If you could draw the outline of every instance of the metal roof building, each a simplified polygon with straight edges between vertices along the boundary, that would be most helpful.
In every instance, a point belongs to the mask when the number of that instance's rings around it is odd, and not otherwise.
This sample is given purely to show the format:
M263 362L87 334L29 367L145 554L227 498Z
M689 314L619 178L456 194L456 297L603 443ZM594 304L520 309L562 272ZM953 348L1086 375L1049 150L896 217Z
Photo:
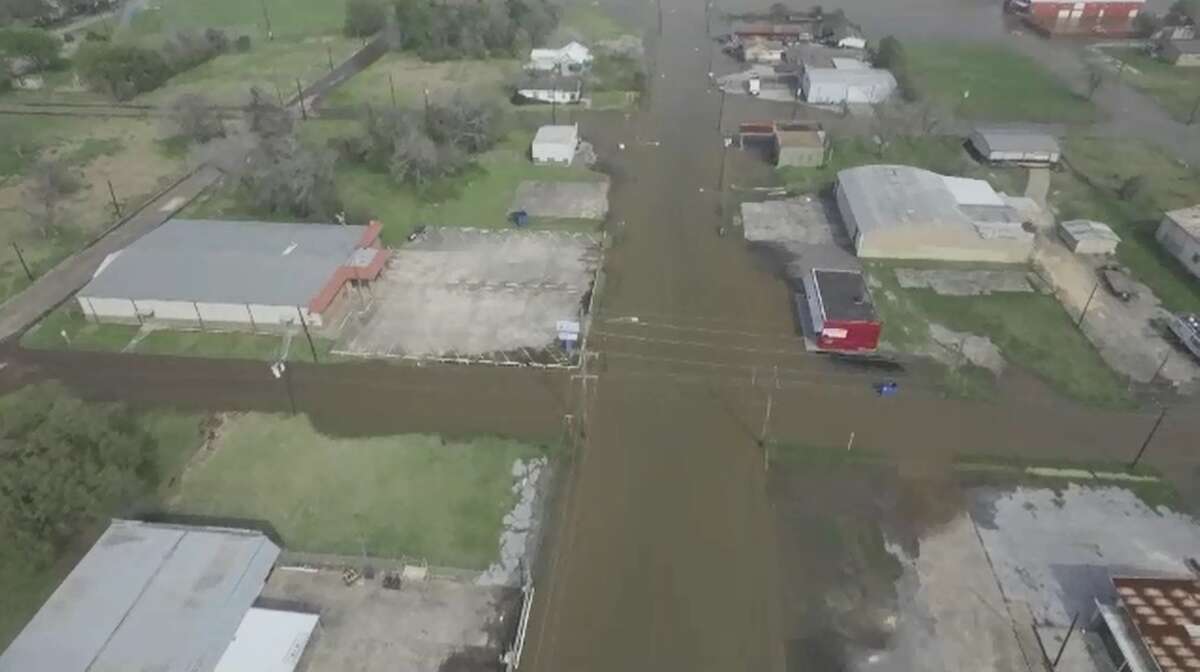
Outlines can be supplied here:
M382 270L389 254L379 246L380 223L374 222L369 226L235 221L171 220L105 259L91 281L76 295L83 313L99 321L143 322L148 320L189 323L202 327L215 324L257 327L269 327L297 322L301 314L312 326L323 326L323 316L353 281L373 281Z
M837 174L836 199L843 222L854 243L858 256L866 258L894 258L1021 263L1027 260L1032 251L1034 235L1026 230L1018 214L986 181L946 176L910 166L872 165L843 170Z
M1120 239L1108 225L1090 220L1071 220L1059 223L1059 235L1071 250L1078 254L1114 254Z
M0 657L0 672L209 672L214 669L261 590L281 550L259 531L180 526L115 520Z
M1115 667L1133 672L1170 672L1200 669L1200 583L1193 578L1147 578L1113 577L1112 581L1117 597L1115 604L1097 603L1097 616L1095 625Z
M979 155L988 161L999 162L1044 164L1058 163L1062 154L1058 141L1049 134L1023 130L994 128L980 128L974 130L967 140Z
M1194 206L1166 212L1156 232L1156 238L1162 246L1185 266L1194 275L1200 279L1200 206Z
M572 163L580 141L578 124L571 125L547 125L539 128L531 144L531 158L536 163L557 163L568 165Z
M893 93L897 86L894 76L887 70L872 68L821 68L811 67L805 69L801 82L801 92L806 102L819 104L864 103L870 104L883 102Z

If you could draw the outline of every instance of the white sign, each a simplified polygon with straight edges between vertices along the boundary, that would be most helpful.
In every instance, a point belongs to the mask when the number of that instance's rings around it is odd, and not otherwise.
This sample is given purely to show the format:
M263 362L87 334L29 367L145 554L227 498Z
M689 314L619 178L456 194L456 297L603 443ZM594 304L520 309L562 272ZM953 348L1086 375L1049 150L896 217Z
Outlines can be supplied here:
M838 328L826 328L821 331L822 336L832 339L843 339L848 336L848 332L846 329Z

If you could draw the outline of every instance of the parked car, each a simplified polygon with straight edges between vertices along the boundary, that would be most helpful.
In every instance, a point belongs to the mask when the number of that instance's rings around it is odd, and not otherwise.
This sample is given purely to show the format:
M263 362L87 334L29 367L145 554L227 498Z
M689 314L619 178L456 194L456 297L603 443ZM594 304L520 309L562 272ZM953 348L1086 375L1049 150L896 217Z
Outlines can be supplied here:
M1200 316L1193 314L1180 314L1173 315L1168 325L1170 329L1184 346L1198 359L1200 359Z
M752 76L747 83L748 91L751 96L758 96L761 91L761 79L757 76Z
M1110 264L1101 267L1100 272L1102 280L1109 291L1116 297L1125 302L1133 300L1137 295L1136 284L1125 269L1116 265Z

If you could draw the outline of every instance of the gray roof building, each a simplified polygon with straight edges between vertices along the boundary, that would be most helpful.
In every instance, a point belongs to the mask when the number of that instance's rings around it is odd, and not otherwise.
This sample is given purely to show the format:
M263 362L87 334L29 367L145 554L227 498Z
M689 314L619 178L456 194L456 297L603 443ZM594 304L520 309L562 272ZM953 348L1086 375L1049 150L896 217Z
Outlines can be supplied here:
M379 225L355 226L238 221L182 220L171 220L106 259L93 278L79 293L80 297L235 304L309 306L336 278L340 269L366 268L375 262L382 250L371 249L379 235Z
M979 155L991 161L1031 163L1055 163L1060 159L1061 151L1058 141L1052 135L1028 130L996 128L977 128L970 134L969 141Z
M115 520L0 657L0 672L209 672L215 667L262 588L281 550L260 532L220 528L193 527Z
M1024 262L1032 251L1033 234L1025 229L1019 213L984 181L943 175L909 166L873 165L842 170L838 173L837 198L840 213L860 257L957 260L962 261Z

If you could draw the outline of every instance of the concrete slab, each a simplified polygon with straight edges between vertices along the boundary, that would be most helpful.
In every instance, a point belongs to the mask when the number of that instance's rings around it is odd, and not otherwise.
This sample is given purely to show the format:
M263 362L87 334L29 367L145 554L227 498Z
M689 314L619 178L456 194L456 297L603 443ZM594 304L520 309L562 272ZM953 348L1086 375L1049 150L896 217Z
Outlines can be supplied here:
M601 260L600 239L594 235L539 231L432 229L416 242L396 250L388 269L373 288L373 305L364 318L350 324L338 350L352 355L398 357L519 357L520 350L543 351L555 345L557 334L556 323L561 320L580 320L583 301L590 289Z
M742 203L740 217L744 236L747 242L767 246L783 256L787 276L797 279L813 268L844 270L862 270L861 262L854 254L834 205L830 202L814 195L784 200Z
M535 218L558 218L603 220L607 215L609 182L605 180L590 182L564 182L524 181L519 185L509 212L523 210Z
M974 296L1010 292L1018 293L1034 291L1024 270L974 270L926 269L896 268L895 274L901 287L907 289L931 289L937 294L951 296Z
M353 669L359 672L430 672L441 669L492 671L511 638L509 624L515 624L520 592L509 588L484 587L444 580L410 583L397 590L382 588L382 574L346 587L340 570L296 571L277 569L271 576L262 595L267 604L301 606L320 613L319 625L297 667L297 672L320 672Z

